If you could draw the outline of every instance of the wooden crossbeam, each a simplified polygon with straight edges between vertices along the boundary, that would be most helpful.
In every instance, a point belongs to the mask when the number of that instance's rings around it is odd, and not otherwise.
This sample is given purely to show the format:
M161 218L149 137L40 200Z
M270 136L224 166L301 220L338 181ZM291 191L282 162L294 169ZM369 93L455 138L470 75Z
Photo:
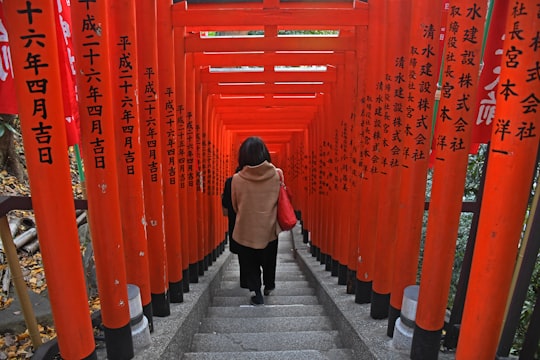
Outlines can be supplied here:
M201 70L200 81L204 83L222 83L243 82L264 83L287 82L336 82L336 73L335 68L329 68L328 71L296 71L276 72L272 71L254 72L250 71L240 72L210 72L209 68Z
M293 84L295 83L279 84L248 84L226 85L222 85L213 83L208 85L206 89L208 93L225 94L304 94L313 94L328 91L328 86L324 84L305 84L301 83Z
M188 35L185 39L185 51L194 53L201 52L237 52L268 51L352 51L356 50L356 41L353 36L341 37L307 37L297 36L272 38L258 37L212 37L204 38L194 35Z
M328 51L324 52L307 52L303 53L297 52L273 52L269 53L261 52L256 52L252 50L245 52L231 52L227 53L219 52L210 52L206 49L205 52L201 52L194 54L194 62L199 65L207 65L217 67L260 66L290 66L340 64L344 64L345 57L343 52Z
M285 26L290 25L299 26L303 26L307 29L338 29L342 26L356 26L367 25L368 21L368 15L367 6L343 8L315 9L302 8L290 9L267 9L245 8L245 7L234 9L218 8L191 8L180 6L173 6L173 27L208 26L217 26L233 28L238 25L258 27L263 26Z

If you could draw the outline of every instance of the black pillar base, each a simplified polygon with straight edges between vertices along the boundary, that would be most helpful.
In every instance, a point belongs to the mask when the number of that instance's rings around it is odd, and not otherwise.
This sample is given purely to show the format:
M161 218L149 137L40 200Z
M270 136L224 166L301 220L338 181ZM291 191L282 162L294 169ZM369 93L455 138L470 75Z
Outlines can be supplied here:
M197 264L198 266L198 274L199 276L203 276L205 271L204 258L200 260L199 260Z
M320 263L320 264L324 265L326 260L326 254L324 254L319 248L319 251L317 255L317 259Z
M325 264L324 262L325 267L325 271L331 272L332 268L333 259L332 258L329 254L326 254L325 257Z
M213 264L217 259L220 254L219 248L217 248L212 251L211 264Z
M314 257L318 260L320 260L320 251L318 247L314 245L311 245L311 251L312 257Z
M206 255L203 259L203 267L204 271L207 271L210 265L210 257L211 255L210 254Z
M182 303L183 301L183 284L182 286L183 281L181 280L173 283L169 282L169 286L170 302L173 303Z
M370 303L371 301L372 283L371 281L367 282L361 281L357 279L356 280L355 302L359 304L363 304Z
M440 348L442 329L433 331L424 330L417 325L415 325L411 349L410 359L415 360L437 360Z
M338 260L333 260L331 266L331 276L336 277L338 276L339 270L339 265L340 265Z
M305 229L303 229L303 243L307 244L309 241L309 232Z
M159 294L157 294L151 293L153 315L159 317L165 317L170 315L170 303L169 296L167 292Z
M355 294L356 290L356 271L352 270L348 270L347 275L346 293L349 294Z
M187 268L183 270L183 291L184 293L188 293L190 290L190 286L189 288L190 280L189 282L190 277L190 273L189 268Z
M126 359L132 359L134 356L133 344L132 340L131 329L130 322L121 328L111 329L104 326L104 332L107 356L108 359L116 359L121 360Z
M346 265L339 264L338 273L338 285L346 285L347 283L347 276L348 270Z
M389 307L388 319L387 332L387 336L392 337L393 337L395 327L395 323L400 316L400 309L396 309L391 304Z
M198 264L196 263L192 264L189 264L189 275L190 283L198 283Z
M390 294L380 294L372 290L372 296L371 303L370 314L373 319L384 319L388 317L389 308L390 300Z
M145 317L146 317L148 321L149 327L150 332L153 333L154 329L153 322L153 313L152 304L151 302L147 303L149 304L143 305L143 313Z

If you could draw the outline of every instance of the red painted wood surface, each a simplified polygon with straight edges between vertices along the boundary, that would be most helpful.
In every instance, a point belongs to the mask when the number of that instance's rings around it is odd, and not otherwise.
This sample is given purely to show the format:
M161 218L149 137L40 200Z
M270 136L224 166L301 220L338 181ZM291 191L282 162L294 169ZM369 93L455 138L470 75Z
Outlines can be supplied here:
M61 354L64 359L82 359L93 353L95 349L92 327L88 311L87 297L76 222L67 149L67 142L64 117L57 114L63 114L62 91L55 24L54 3L46 1L31 1L23 3L16 1L5 1L3 5L9 34L15 85L28 174L32 193L32 205L34 210L44 268L47 279L48 294L50 301ZM34 33L42 36L33 38Z
M539 96L538 75L538 45L538 32L540 21L537 15L539 2L530 0L510 5L506 26L506 34L499 87L497 93L497 104L492 132L489 159L477 237L461 330L456 356L460 358L491 358L495 357L509 292L526 210L528 202L539 143L538 129L540 125L540 120L536 111Z

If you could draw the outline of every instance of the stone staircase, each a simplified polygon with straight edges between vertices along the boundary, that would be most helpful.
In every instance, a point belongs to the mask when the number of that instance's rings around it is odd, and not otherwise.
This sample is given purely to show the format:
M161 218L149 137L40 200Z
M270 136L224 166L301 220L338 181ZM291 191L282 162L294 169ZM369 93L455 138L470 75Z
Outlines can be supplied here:
M354 359L353 351L343 347L340 336L331 319L326 313L315 294L315 290L308 281L294 258L290 236L285 236L279 240L276 280L276 289L270 295L265 297L265 305L261 306L248 305L252 293L239 287L239 269L237 256L233 255L223 274L221 282L212 299L206 315L192 341L190 352L186 352L182 359L187 360L222 360L229 359L242 360L246 359L269 360L293 360Z

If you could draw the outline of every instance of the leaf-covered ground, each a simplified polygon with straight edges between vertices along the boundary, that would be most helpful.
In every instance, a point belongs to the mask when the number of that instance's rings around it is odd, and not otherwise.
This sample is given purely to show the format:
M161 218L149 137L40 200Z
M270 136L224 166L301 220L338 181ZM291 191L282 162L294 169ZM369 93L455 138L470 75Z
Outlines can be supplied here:
M47 286L41 256L39 249L31 254L19 248L18 254L19 262L27 288L39 294L46 290ZM0 360L11 359L30 359L34 351L28 331L16 334L5 332L0 328ZM14 299L14 292L6 257L0 245L0 309L7 309ZM0 172L0 196L31 196L30 185L26 182L20 182L5 170ZM79 179L77 166L74 153L70 152L72 185L75 198L82 198L83 191ZM56 337L55 327L44 324L38 324L42 342L46 342ZM29 211L11 211L8 215L8 219L28 217L33 220L33 213ZM89 301L89 311L99 310L99 299ZM24 153L22 148L17 144L20 153Z

